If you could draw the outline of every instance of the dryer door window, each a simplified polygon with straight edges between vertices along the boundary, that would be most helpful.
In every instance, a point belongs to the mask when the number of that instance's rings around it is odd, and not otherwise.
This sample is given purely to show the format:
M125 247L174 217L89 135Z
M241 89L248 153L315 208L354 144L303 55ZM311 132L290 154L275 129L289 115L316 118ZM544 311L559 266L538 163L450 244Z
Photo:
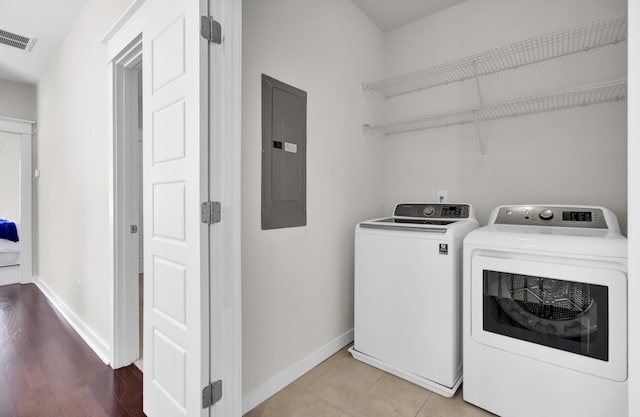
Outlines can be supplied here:
M537 276L495 271L484 269L483 274L483 330L522 340L606 361L609 355L608 340L608 287L601 285L589 284Z
M488 255L474 254L471 259L469 282L469 304L465 304L469 315L471 335L473 340L489 347L617 381L627 380L627 279L624 265L618 263L580 260L521 254L511 257L506 254L492 252Z

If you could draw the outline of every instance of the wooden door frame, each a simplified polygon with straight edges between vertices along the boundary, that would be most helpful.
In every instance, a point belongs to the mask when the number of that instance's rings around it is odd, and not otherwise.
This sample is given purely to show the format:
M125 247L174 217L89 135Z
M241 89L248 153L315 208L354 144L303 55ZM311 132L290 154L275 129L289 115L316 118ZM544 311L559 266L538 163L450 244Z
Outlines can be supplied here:
M221 152L211 161L224 164L210 171L210 198L221 201L223 221L219 224L212 225L210 251L212 262L210 270L211 290L210 333L218 345L209 352L212 380L223 379L223 399L210 410L213 417L242 416L241 321L240 197L241 141L240 131L241 119L241 0L191 0L208 2L211 13L222 21L224 44L216 53L217 60L210 62L210 69L217 72L210 80L210 88L216 92L215 102L210 107L210 118L217 123L210 131L211 152ZM112 317L112 333L110 358L112 366L118 365L116 353L123 330L116 319L116 312L122 308L116 292L117 279L116 268L115 161L115 148L117 140L115 117L118 111L114 83L117 59L141 36L145 13L145 0L135 0L115 23L102 39L108 50L107 79L109 107L108 122L109 129L110 227L112 240L110 256L113 280L110 293Z
M20 235L20 282L24 284L33 282L32 267L32 260L33 240L32 229L33 225L32 218L32 145L36 122L3 117L0 116L0 131L20 136Z

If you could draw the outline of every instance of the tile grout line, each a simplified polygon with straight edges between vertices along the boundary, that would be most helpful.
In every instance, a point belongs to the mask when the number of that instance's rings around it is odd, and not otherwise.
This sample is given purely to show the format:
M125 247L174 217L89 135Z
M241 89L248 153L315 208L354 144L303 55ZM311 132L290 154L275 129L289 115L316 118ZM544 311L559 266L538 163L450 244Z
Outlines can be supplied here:
M340 411L344 414L345 413L351 414L351 413L339 406L331 402L330 402L318 395L304 387L298 385L297 387L302 390L320 400L325 403L330 405L330 406L334 407Z
M356 402L365 397L370 391L381 379L387 372L381 371L380 375L372 382L367 381L367 380L356 375L353 375L354 378L368 385L367 388L358 398L354 400ZM355 411L346 410L341 406L329 401L321 396L313 392L304 386L296 385L299 388L328 404L336 408L342 412L352 416ZM316 381L327 375L328 372L332 369L340 369L337 363L328 364L328 369L320 376L316 380ZM334 359L349 347L342 349L327 359L328 360ZM349 357L345 360L355 360L349 353ZM360 417L360 413L356 413L356 417ZM292 384L296 384L295 380Z
M427 391L429 391L429 394L425 399L421 405L416 412L416 414L412 417L417 417L424 408L427 403L431 398L434 395L438 395L427 389ZM431 417L437 417L435 416L428 416Z

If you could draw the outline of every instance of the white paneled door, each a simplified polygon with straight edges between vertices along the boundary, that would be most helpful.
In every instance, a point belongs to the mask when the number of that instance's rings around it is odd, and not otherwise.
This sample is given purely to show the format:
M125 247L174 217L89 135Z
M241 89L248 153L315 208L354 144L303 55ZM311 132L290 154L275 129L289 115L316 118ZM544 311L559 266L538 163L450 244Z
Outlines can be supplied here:
M193 0L155 0L146 2L147 17L143 33L144 160L143 164L145 257L144 324L144 411L148 417L208 416L210 412L202 407L202 390L209 382L209 313L208 226L200 222L200 203L206 200L208 187L207 110L207 42L200 37L200 15L207 12L200 7L204 2Z

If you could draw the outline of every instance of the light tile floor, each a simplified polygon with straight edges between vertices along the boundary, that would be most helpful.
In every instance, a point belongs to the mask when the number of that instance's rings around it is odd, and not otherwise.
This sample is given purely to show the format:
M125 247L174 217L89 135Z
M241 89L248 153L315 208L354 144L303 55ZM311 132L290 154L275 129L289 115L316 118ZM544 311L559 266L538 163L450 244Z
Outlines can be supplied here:
M486 417L492 414L463 401L461 388L453 398L446 398L363 363L352 358L346 347L304 375L247 414L246 417Z

